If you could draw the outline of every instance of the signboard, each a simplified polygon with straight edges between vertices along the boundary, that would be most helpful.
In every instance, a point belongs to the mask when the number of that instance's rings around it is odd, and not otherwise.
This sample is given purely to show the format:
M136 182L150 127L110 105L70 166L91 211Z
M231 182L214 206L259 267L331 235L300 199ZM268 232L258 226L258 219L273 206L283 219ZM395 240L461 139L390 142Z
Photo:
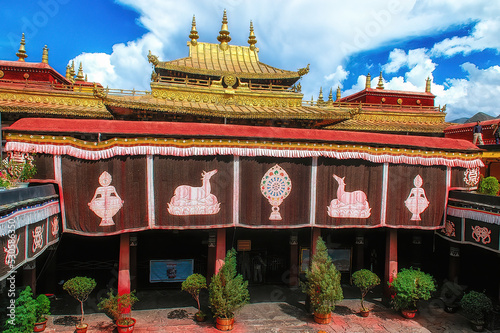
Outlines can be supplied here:
M238 240L237 243L237 251L250 251L251 249L251 240Z
M150 260L150 283L161 282L181 282L185 280L189 275L193 274L193 267L194 259L185 259L181 260Z

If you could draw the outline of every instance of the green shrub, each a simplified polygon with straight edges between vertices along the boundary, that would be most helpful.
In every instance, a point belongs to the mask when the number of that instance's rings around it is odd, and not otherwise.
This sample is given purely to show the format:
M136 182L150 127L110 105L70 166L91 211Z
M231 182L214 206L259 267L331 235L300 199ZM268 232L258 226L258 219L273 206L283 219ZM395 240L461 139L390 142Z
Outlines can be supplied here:
M328 255L327 247L321 237L319 237L316 246L316 252L313 257L309 268L306 272L306 281L303 285L303 291L309 296L312 308L315 313L322 314L327 314L332 312L335 307L335 303L343 300L343 294L340 283L341 275Z
M402 269L397 275L393 281L389 284L395 293L392 303L393 307L397 310L417 310L417 302L421 299L428 300L436 289L435 281L431 275L423 272L419 269L409 268L411 269Z
M18 297L15 301L15 318L7 318L4 333L32 333L35 325L36 319L36 301L33 299L33 295L30 287L28 285L25 289L20 292Z
M123 318L121 309L132 308L134 304L138 301L138 299L135 294L135 291L128 293L120 295L115 295L112 289L107 293L107 297L101 299L97 305L99 310L103 311L109 318L116 322Z
M493 307L492 302L484 293L474 291L470 291L464 295L460 302L462 309L464 310L471 321L478 323L484 322L484 318L485 314L491 311Z
M51 303L49 299L46 295L40 294L36 299L36 322L38 323L44 321L50 313L50 309Z
M201 313L201 310L199 296L200 291L207 288L206 282L206 278L202 275L197 273L191 274L193 275L188 276L186 280L182 282L181 290L188 292L196 301L198 306L198 313Z
M78 276L69 280L64 283L63 288L65 290L73 297L80 302L81 310L81 315L80 324L82 324L84 320L84 311L83 304L87 299L90 294L93 290L95 288L96 284L95 280L91 278Z
M359 288L360 288L362 297L361 300L361 307L364 312L368 310L364 305L364 299L368 293L370 289L371 289L380 284L380 278L374 273L369 270L365 269L361 269L353 273L352 277L354 285Z
M497 178L496 178L492 176L488 176L490 177L483 178L480 182L478 188L478 192L483 194L492 195L497 195L498 192L500 188L499 182L498 182Z
M237 274L236 267L236 250L232 249L227 252L224 265L222 266L217 274L213 276L212 280L209 287L209 299L214 317L224 318L228 319L233 318L235 312L249 302L248 281L244 281L241 274Z

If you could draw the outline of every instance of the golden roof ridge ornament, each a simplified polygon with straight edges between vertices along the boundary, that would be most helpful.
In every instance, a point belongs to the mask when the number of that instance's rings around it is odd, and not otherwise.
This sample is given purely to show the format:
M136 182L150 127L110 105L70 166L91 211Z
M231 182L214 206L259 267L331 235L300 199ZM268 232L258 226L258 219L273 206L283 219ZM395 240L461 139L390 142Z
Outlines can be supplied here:
M323 96L322 87L320 87L319 95L318 98L317 103L318 105L323 104L324 100L323 101Z
M369 72L366 77L365 89L371 88L371 75Z
M71 80L70 67L69 63L66 67L66 71L65 75L66 79Z
M46 44L43 49L42 59L42 63L44 63L48 64L48 52L49 50Z
M197 44L197 40L199 37L196 27L195 15L193 15L192 24L192 26L189 37L191 40L191 45L196 46Z
M82 62L80 62L78 73L76 77L76 81L84 81L84 76L83 71Z
M248 40L248 44L250 45L250 50L254 51L256 48L255 43L256 45L257 41L254 31L253 23L254 22L250 21L250 32Z
M333 102L333 91L331 87L330 90L328 98L328 102Z
M156 67L159 63L159 61L158 56L152 54L151 51L150 49L147 58L148 56L148 62L152 64Z
M426 80L426 85L425 92L431 93L431 80L429 76Z
M16 56L18 56L18 61L20 61L24 62L25 60L28 56L26 53L25 46L25 35L26 34L22 33L22 39L21 37L20 47L17 53L16 52Z
M309 64L304 68L302 68L298 69L298 73L300 77L301 76L305 75L309 72L310 64Z
M229 47L228 43L231 41L231 37L229 36L230 32L228 30L228 23L226 9L224 9L224 12L223 16L221 29L217 38L217 39L220 43L220 49L224 51L228 49Z
M338 86L336 92L336 101L339 101L341 98L341 91L340 86Z
M382 72L381 70L379 77L378 83L376 89L384 89L384 85L383 80Z
M75 70L74 61L74 59L71 64L70 71L70 76L72 81L74 81L74 78L76 74Z

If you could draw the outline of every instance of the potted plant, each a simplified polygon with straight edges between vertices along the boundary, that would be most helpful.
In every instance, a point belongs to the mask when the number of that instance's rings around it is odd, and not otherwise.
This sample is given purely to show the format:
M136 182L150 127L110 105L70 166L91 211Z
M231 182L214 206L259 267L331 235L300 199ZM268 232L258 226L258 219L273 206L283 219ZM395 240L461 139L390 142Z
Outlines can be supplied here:
M205 320L206 315L201 311L200 302L200 297L199 295L201 290L207 288L206 282L206 278L202 275L197 273L195 273L189 276L188 276L186 280L182 282L181 289L189 293L196 300L198 307L198 311L195 315L196 320L201 322Z
M395 294L392 300L392 305L396 311L401 311L403 316L409 319L414 318L417 310L417 302L421 299L428 300L436 289L436 285L433 277L429 274L425 273L419 269L410 268L408 269L402 269L389 285L395 293Z
M6 333L32 333L35 325L36 319L36 302L33 298L33 295L30 287L28 286L23 290L21 291L12 308L15 312L9 312L14 316L8 315L8 316L3 332Z
M88 298L88 297L95 287L96 283L94 279L86 277L77 276L67 281L63 285L63 289L67 291L70 295L80 302L81 312L81 316L80 323L76 325L76 329L77 333L86 333L88 325L84 323L84 309L83 304Z
M360 289L361 293L361 311L360 309L361 316L366 317L369 315L369 309L364 306L364 299L370 290L376 286L380 284L380 278L374 273L369 270L365 269L361 269L353 273L352 278L354 285Z
M496 196L500 188L499 182L498 182L497 178L493 177L494 176L490 176L488 177L482 178L478 186L478 192L483 194Z
M249 302L248 281L244 281L242 275L236 273L236 250L232 249L227 252L224 265L219 270L213 277L209 287L209 299L211 306L211 310L216 320L216 328L225 331L233 329L235 312Z
M8 178L9 181L16 187L25 187L29 184L25 183L34 176L36 175L37 169L35 164L33 155L28 153L12 153L9 157L5 158L2 162L3 173L5 173L4 179Z
M314 318L317 323L328 324L331 320L331 312L335 309L335 304L343 299L343 294L340 283L341 275L328 255L327 247L321 237L319 237L316 244L316 252L313 256L310 266L306 272L306 282L302 285L305 293L309 296L312 309L314 313Z
M0 190L4 190L9 188L13 186L13 181L12 183L11 176L4 170L0 170Z
M478 292L474 291L470 291L463 296L460 302L462 308L471 322L472 329L477 332L482 332L484 329L485 321L484 319L486 314L490 312L493 308L492 301L483 293Z
M101 298L101 300L97 305L99 310L101 310L116 323L118 332L133 332L136 320L130 316L130 312L124 314L125 310L131 309L138 300L136 296L134 291L120 295L115 295L111 289L105 298Z
M36 299L36 312L35 310L36 319L34 327L34 332L41 332L45 330L48 317L46 316L50 315L50 302L49 298L45 295L41 294Z

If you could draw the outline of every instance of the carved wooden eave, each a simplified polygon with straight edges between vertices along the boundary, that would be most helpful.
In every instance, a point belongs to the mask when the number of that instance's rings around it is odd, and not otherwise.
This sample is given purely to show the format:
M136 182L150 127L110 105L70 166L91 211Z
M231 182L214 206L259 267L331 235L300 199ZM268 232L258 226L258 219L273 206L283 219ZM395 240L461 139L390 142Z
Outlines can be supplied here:
M11 87L0 85L0 111L4 115L11 118L16 119L23 115L62 117L92 118L105 119L111 119L112 115L107 110L101 99L97 98L91 93L81 92L77 92L67 89L42 89L34 87Z

